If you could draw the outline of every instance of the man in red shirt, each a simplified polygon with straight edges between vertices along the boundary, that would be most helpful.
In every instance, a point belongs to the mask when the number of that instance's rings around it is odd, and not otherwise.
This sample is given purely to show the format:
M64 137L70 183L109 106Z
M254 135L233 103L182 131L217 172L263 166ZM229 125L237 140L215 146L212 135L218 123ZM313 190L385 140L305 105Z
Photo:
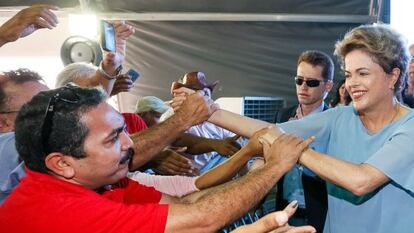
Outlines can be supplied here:
M174 198L144 186L125 178L129 163L134 153L132 139L127 135L124 118L105 101L106 95L97 89L84 89L74 86L67 86L57 89L40 93L22 107L16 120L16 147L27 168L27 175L0 208L0 229L6 232L168 232L214 232L246 212L261 199L280 177L294 165L301 153L311 141L303 141L292 136L282 136L271 146L265 142L265 156L267 163L262 167L235 181L191 194L181 199ZM205 99L197 94L188 96L190 102L199 106L190 108L182 107L182 111L189 111L190 115L197 111L207 112ZM250 149L249 153L258 151L262 148L258 145Z

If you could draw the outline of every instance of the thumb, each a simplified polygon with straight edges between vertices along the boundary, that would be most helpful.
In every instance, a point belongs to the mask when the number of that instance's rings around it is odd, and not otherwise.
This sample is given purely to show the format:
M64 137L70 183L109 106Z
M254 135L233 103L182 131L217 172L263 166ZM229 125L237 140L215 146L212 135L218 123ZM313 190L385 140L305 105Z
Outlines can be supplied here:
M286 224L288 220L288 216L286 212L282 211L272 213L268 214L260 219L256 222L252 224L248 225L245 226L242 232L267 233L277 229L278 228ZM234 232L237 232L237 228L236 231Z
M181 153L185 152L187 149L187 147L178 147L174 149L176 152Z
M315 137L316 136L310 136L312 137L308 137L307 139L300 143L300 146L304 148L302 149L305 149L314 141Z
M259 137L258 140L262 145L263 147L263 152L265 153L270 150L271 144L269 144L269 142L265 139L263 137Z

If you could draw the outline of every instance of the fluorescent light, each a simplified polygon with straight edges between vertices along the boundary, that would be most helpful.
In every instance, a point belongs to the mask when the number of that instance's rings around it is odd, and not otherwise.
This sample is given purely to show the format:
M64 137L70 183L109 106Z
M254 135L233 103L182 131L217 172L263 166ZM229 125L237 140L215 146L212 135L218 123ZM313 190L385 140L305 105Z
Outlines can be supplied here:
M98 36L98 23L97 19L95 15L87 14L70 14L69 17L69 26L70 34L73 35L83 36L92 39L96 39Z

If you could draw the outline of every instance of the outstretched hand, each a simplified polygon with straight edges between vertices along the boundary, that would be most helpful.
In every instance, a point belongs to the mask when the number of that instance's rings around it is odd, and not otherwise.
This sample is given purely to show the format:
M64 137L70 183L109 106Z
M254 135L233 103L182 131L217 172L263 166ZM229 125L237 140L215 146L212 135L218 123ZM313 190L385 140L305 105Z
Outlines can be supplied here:
M229 157L231 156L241 149L241 147L239 143L236 141L241 137L238 135L236 135L232 137L227 137L223 139L219 140L214 140L213 147L213 149L221 155L224 156Z
M39 29L45 28L52 29L57 26L58 20L56 16L51 10L58 10L57 6L42 4L37 4L19 11L19 12L0 27L0 47L6 43L16 41L17 39L25 37L31 34L35 31Z
M279 167L286 171L286 172L290 170L299 159L303 151L307 149L309 145L314 141L314 137L310 137L305 140L299 138L293 135L286 134L282 134L270 145L268 141L263 139L261 141L263 145L264 157L266 161L266 164L275 164Z
M152 160L153 165L152 169L157 173L163 175L173 175L194 176L199 174L198 170L193 166L191 161L187 158L180 154L181 153L185 152L186 148L182 147L183 148L176 148L175 150L169 149L163 151Z
M314 233L317 231L311 226L294 227L287 224L289 218L293 215L297 208L297 202L292 202L282 211L280 211L268 214L260 219L256 222L252 224L239 227L230 233L248 233L252 232L257 233Z
M131 78L128 74L120 74L122 75L118 75L115 81L114 85L110 94L110 96L116 95L122 92L129 92L130 90L133 86L133 82Z

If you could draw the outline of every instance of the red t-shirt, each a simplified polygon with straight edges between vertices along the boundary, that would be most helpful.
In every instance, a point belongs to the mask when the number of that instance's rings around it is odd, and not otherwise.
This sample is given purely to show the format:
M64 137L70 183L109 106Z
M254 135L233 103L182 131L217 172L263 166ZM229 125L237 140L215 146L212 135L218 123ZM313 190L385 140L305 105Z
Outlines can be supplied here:
M143 130L148 128L145 122L138 114L134 113L122 113L123 117L124 117L127 128L128 133L131 134L136 133Z
M118 233L125 232L159 233L164 232L168 213L168 205L157 204L161 198L161 193L152 188L147 187L129 179L123 179L118 186L101 194L95 192L78 185L63 181L49 175L32 171L26 169L27 175L12 193L0 207L0 226L1 232L30 233L60 232L58 233L114 232Z

